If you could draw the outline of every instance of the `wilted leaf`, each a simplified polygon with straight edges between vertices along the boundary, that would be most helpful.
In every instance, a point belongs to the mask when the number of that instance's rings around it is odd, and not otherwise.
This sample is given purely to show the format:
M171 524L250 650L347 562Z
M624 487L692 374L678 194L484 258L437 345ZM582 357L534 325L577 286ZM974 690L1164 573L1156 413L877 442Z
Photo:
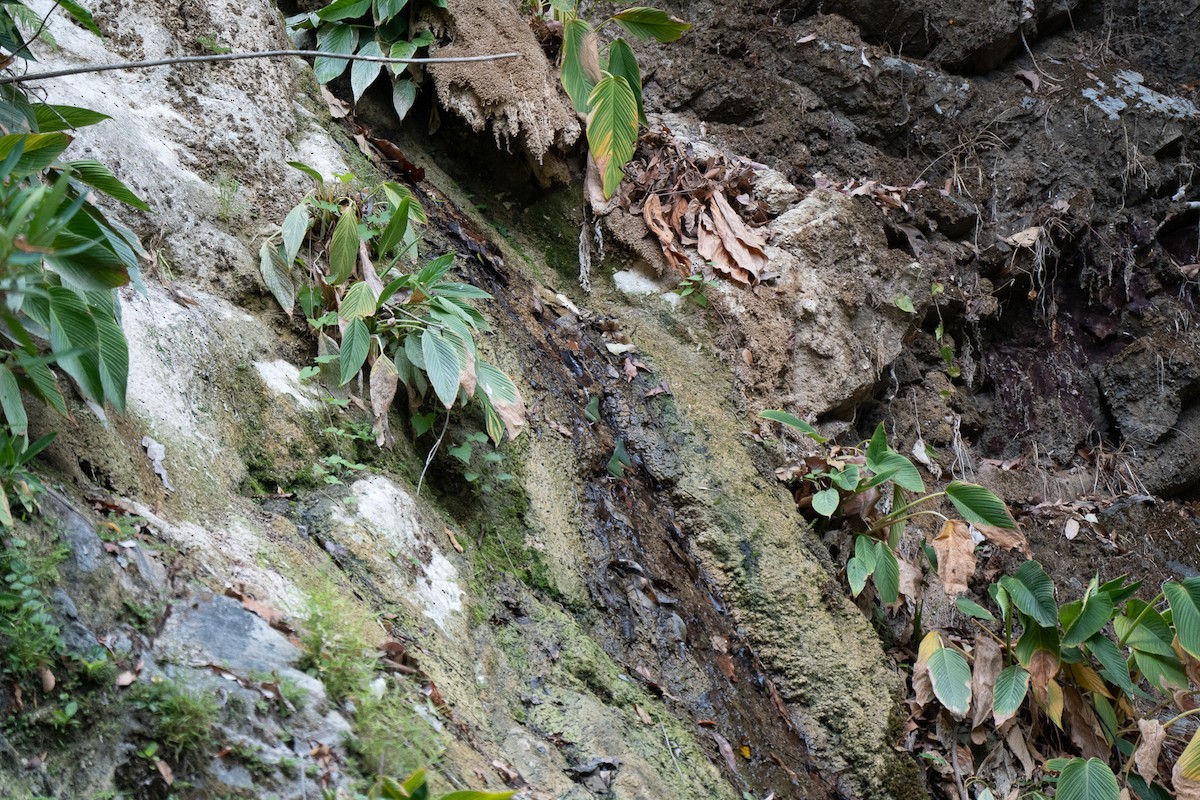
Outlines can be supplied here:
M1161 721L1154 719L1139 719L1137 722L1140 735L1139 743L1133 757L1138 771L1147 782L1153 782L1158 774L1158 763L1163 743L1166 736L1166 730Z
M648 227L658 240L669 265L682 275L687 276L692 275L692 265L691 260L678 245L674 234L663 215L660 200L656 194L650 193L646 198L643 205L643 217Z
M1001 237L1008 243L1014 246L1032 248L1036 243L1042 230L1041 226L1034 226L1022 230L1007 237Z
M1000 645L985 634L975 640L974 659L972 674L972 695L974 702L974 713L972 719L972 728L979 728L992 714L994 690L997 679L1003 668L1003 657Z
M588 98L590 110L587 117L587 136L590 156L594 161L602 178L604 198L610 198L624 177L624 168L633 154L638 132L638 116L636 98L625 78L604 73L604 77L596 84Z
M515 440L525 423L525 406L519 390L504 371L482 360L477 365L476 370L478 385L503 423L510 438Z
M938 556L938 573L947 595L954 596L967 591L969 580L975 571L976 559L974 552L974 542L967 524L959 520L947 520L939 533L932 541L932 545Z
M371 369L369 382L371 397L371 406L374 419L372 431L376 436L377 446L383 446L390 438L388 426L388 412L396 394L399 381L399 373L394 363L385 355L381 353L376 359Z
M1064 699L1064 722L1072 741L1084 757L1106 758L1111 748L1097 717L1092 707L1075 688L1068 686L1063 689Z

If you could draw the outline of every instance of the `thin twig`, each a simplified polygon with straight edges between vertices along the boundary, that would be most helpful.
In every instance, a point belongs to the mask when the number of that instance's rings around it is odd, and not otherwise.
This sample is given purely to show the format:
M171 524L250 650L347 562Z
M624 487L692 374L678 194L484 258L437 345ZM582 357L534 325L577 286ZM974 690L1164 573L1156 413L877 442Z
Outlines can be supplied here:
M441 444L448 427L450 413L447 411L446 419L442 430L437 439L431 448L428 454L418 482L417 493L419 497L425 475Z
M350 61L363 61L393 64L423 64L481 62L521 57L519 53L505 53L474 56L448 57L424 57L398 58L329 53L311 50L272 50L239 53L187 56L132 62L122 62L114 64L85 66L0 78L0 85L14 84L59 77L116 70L140 69L180 64L222 62L251 59L287 57L320 57Z
M660 726L663 733L667 751L671 758L675 768L681 779L687 781L675 755L674 749L667 733L663 720L660 718Z

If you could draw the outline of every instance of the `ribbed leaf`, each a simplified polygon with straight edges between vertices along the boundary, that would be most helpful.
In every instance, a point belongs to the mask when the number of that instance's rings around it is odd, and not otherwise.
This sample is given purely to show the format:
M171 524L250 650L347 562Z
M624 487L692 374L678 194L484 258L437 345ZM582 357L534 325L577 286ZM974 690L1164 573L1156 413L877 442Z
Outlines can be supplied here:
M1177 767L1181 776L1192 782L1200 781L1200 729L1192 737L1177 761Z
M1062 641L1063 646L1072 647L1080 645L1097 633L1110 621L1114 610L1111 598L1106 594L1098 592L1094 579L1088 593L1075 610L1076 603L1069 604L1060 611L1064 631ZM1073 617L1068 624L1067 616Z
M935 695L945 708L961 720L969 711L972 693L970 669L964 656L957 651L943 646L939 636L936 647L929 656L927 663L930 681Z
M640 39L653 38L660 42L671 42L680 38L692 25L675 18L660 10L646 7L633 7L620 12L613 16L613 20L632 35Z
M348 279L353 272L357 261L360 242L356 209L352 204L342 208L341 214L330 241L329 253L330 275L327 281L332 285L339 285Z
M595 162L602 179L605 199L611 197L624 177L624 168L633 154L638 132L638 116L636 100L625 78L604 73L604 77L596 85L588 99L590 110L587 119L587 133L590 155Z
M460 377L460 364L457 352L453 345L434 328L427 328L421 336L421 353L427 375L437 397L447 409L452 407L457 397Z
M995 618L988 610L969 598L963 597L958 597L955 602L956 608L962 613L968 616L985 621L994 622Z
M359 37L358 29L349 25L332 23L328 23L318 28L317 39L317 47L318 51L350 55L354 53ZM348 60L319 57L314 60L314 75L319 83L325 83L341 75L349 64ZM366 0L368 8L370 0Z
M1057 627L1044 627L1027 617L1023 617L1022 622L1024 630L1015 647L1015 651L1019 661L1024 666L1029 667L1036 652L1040 650L1052 654L1055 659L1059 659L1060 645Z
M85 8L72 0L59 0L59 5L75 20L85 28L95 35L102 36L101 32L95 22L91 13Z
M353 61L351 68L351 84L353 99L355 103L378 76L383 66L382 62L362 61ZM382 57L383 53L377 41L373 39L362 45L357 55L375 57Z
M377 309L375 295L370 286L364 280L352 284L343 296L338 308L338 314L340 318L345 320L366 318L374 315Z
M412 203L411 198L404 198L393 211L388 223L379 237L376 245L378 253L386 256L398 244L403 241L403 237L408 225L409 214Z
M107 115L89 109L63 105L55 105L40 103L35 103L32 107L39 132L47 133L89 126L111 118Z
M892 605L898 601L899 591L899 568L897 559L892 549L880 541L875 548L877 552L874 579L875 585L879 594L880 602L884 605Z
M307 234L311 223L310 215L307 203L300 203L287 214L281 227L281 233L284 250L284 260L289 267L295 260Z
M1074 758L1062 769L1058 782L1055 796L1056 800L1119 800L1120 791L1115 775L1107 764L1096 758L1084 759Z
M846 572L847 580L853 596L857 597L865 587L866 580L871 574L873 570L869 570L867 566L861 559L856 556L850 559L847 563Z
M642 94L642 83L639 65L629 44L624 39L618 38L609 45L608 62L608 71L614 75L624 77L634 94L636 100L639 120L642 124L646 124Z
M329 22L360 17L368 12L371 8L371 0L336 0L315 13L318 18Z
M339 358L339 387L349 383L360 371L366 359L368 353L370 339L368 330L362 319L353 319L347 327L342 337Z
M601 78L598 65L598 54L595 33L586 21L576 18L568 21L564 24L561 76L562 84L576 111L581 114L586 114L590 108L589 99L594 88Z
M520 392L509 376L497 367L485 361L479 360L476 366L476 372L478 387L502 421L510 438L515 440L525 423L525 406Z
M260 249L260 272L265 285L288 316L292 317L295 301L295 287L289 266L292 261L285 261L281 255L278 247L269 240L264 242Z
M1122 689L1126 694L1131 695L1135 694L1136 690L1130 677L1127 660L1115 643L1105 636L1098 634L1092 637L1085 643L1088 650L1101 666L1101 674L1111 683Z
M808 423L793 415L780 410L770 409L759 412L759 417L784 424L795 429L820 444L826 443L827 439Z
M28 433L28 419L17 381L15 376L7 366L0 364L0 407L3 411L6 425L13 436L26 437Z
M129 364L128 345L122 329L115 316L108 308L93 306L92 311L97 331L97 345L100 379L105 398L120 413L124 413Z
M925 487L922 479L916 468L909 459L894 451L888 450L872 460L867 464L876 474L870 485L878 485L890 480L900 487L911 492L924 493Z
M1118 637L1134 650L1148 652L1164 656L1174 656L1173 644L1174 634L1162 615L1143 601L1131 598L1126 607L1127 615L1118 615L1112 620ZM1138 620L1138 625L1134 628L1134 620Z
M1000 583L1018 609L1032 617L1041 625L1047 627L1056 627L1058 620L1057 607L1055 603L1053 583L1038 562L1030 560L1023 563L1014 575L1002 577Z
M1170 605L1173 621L1180 645L1190 655L1195 658L1200 658L1200 578L1193 577L1180 582L1165 582L1162 588Z
M954 481L946 487L946 494L966 521L973 524L982 524L1002 528L1014 528L1015 524L1003 502L991 491L976 484Z
M993 691L993 714L997 728L1016 713L1027 695L1029 680L1029 673L1019 665L1015 664L1006 668L997 676Z
M90 159L67 161L65 165L71 169L75 178L88 185L126 204L143 211L150 211L149 206L137 196L104 165L97 161Z
M71 141L71 137L61 132L38 134L13 134L0 136L0 160L5 159L15 146L19 143L23 145L23 151L12 171L14 177L24 177L45 169L64 151Z
M1166 656L1139 650L1134 650L1133 655L1134 661L1138 668L1149 683L1153 686L1163 691L1170 692L1171 688L1186 688L1189 684L1188 678L1179 659L1173 655Z
M104 403L104 388L100 378L96 349L97 333L95 321L80 295L71 290L60 287L48 287L48 318L51 349L58 357L58 363L76 383L85 396L98 403Z
M374 14L377 24L386 22L395 16L406 7L408 0L374 0Z
M32 384L36 394L62 416L66 416L67 412L66 403L54 373L45 363L39 362L28 364L21 362L19 357L19 363Z
M404 120L414 104L417 96L417 87L411 79L404 78L396 81L393 87L392 100L394 109L399 120Z

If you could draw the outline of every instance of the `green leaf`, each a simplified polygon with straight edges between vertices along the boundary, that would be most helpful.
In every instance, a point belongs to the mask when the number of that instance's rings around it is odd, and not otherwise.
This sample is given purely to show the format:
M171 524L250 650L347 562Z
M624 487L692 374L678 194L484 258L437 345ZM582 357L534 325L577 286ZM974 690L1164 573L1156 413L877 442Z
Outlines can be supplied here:
M1106 680L1122 689L1127 695L1133 695L1137 693L1129 674L1129 670L1127 660L1116 644L1107 637L1097 633L1085 643L1088 650L1101 666L1101 673Z
M447 409L453 406L457 397L460 378L460 362L457 352L452 343L434 328L427 328L421 336L421 353L430 382L438 398Z
M311 219L307 203L303 202L293 208L286 216L281 228L281 233L284 250L284 263L289 266L294 263L310 227Z
M856 556L848 560L846 570L847 580L853 596L856 597L860 594L865 586L865 583L871 572L863 561Z
M1024 666L1029 666L1035 653L1040 650L1050 653L1058 660L1060 653L1060 644L1057 627L1043 627L1027 616L1022 616L1022 622L1024 630L1015 647L1015 651L1019 661Z
M34 103L32 107L39 132L44 133L60 131L93 125L112 118L107 115L89 109L63 105L54 105L42 103Z
M374 14L377 24L385 23L394 17L407 6L408 0L374 0Z
M317 47L318 51L348 55L354 53L359 39L358 29L347 24L328 23L318 28L317 39ZM314 60L314 75L319 83L325 83L341 75L349 64L348 60L319 57Z
M441 796L439 800L507 800L515 794L515 791L495 792L485 792L469 790L450 792L449 794Z
M479 388L504 424L506 430L511 438L515 439L519 434L521 428L524 424L525 410L523 399L517 387L508 375L497 367L485 361L479 360L476 365L476 375Z
M319 184L323 184L323 177L316 169L302 162L296 161L287 161L288 165L302 172L311 178Z
M866 535L858 535L855 541L855 558L859 559L866 569L868 575L874 572L877 564L879 544L878 540Z
M0 407L3 411L6 425L13 436L28 437L28 419L17 381L15 376L7 366L0 364Z
M1135 649L1133 653L1134 662L1150 684L1161 691L1170 692L1171 687L1186 688L1190 684L1179 659L1173 655L1167 656Z
M329 250L329 260L331 273L327 281L332 285L338 285L346 281L353 272L357 263L360 240L357 212L354 204L342 207L342 212L331 238Z
M887 439L884 423L880 422L876 427L866 449L865 457L868 468L877 473L881 471L873 465L878 465L879 462L890 449Z
M290 261L285 261L278 249L270 240L266 240L260 248L260 272L265 285L288 316L292 316L295 303L295 287L289 266Z
M1072 758L1062 770L1058 780L1055 800L1119 800L1120 791L1115 775L1107 764L1096 758L1086 759Z
M898 601L899 593L899 568L897 559L892 549L882 542L876 542L876 566L874 574L874 581L880 598L880 602L884 605L893 605Z
M399 120L403 121L415 103L417 95L417 87L411 79L404 78L396 81L393 87L392 98L393 106Z
M404 234L408 226L410 209L412 202L410 198L404 198L393 211L387 225L379 236L376 246L378 253L385 256L398 244L402 242Z
M1098 592L1095 580L1093 580L1088 592L1082 601L1077 614L1069 625L1064 618L1062 644L1066 647L1073 647L1082 644L1100 631L1111 619L1114 609L1111 598L1106 594ZM1062 610L1066 611L1067 605Z
M919 472L909 459L898 453L889 449L877 458L868 461L868 465L876 475L870 482L870 486L876 486L890 480L903 489L913 492L921 493L925 492L925 486Z
M1165 656L1174 656L1173 642L1174 634L1162 615L1143 601L1131 598L1127 605L1127 615L1118 615L1113 619L1114 628L1119 638L1133 649ZM1140 620L1137 628L1133 627L1134 620Z
M625 78L604 73L604 77L596 85L588 99L590 110L587 119L587 133L590 155L597 167L602 178L605 199L612 197L624 177L624 168L633 155L638 133L638 116L636 99Z
M941 704L955 716L962 719L969 711L972 693L971 684L971 671L964 656L956 650L942 646L939 636L937 648L930 654L928 661L929 678L935 695Z
M70 16L84 27L95 35L102 36L101 32L95 22L92 15L88 10L72 0L58 0L59 4Z
M768 409L760 412L758 416L761 418L781 423L793 428L820 444L824 444L828 440L808 423L797 417L781 410Z
M97 331L95 321L81 296L72 290L60 287L48 287L48 317L51 348L58 358L58 363L77 384L84 396L98 403L103 403L105 394L99 371L99 365L96 353Z
M36 394L62 416L67 416L66 403L54 373L45 363L40 362L26 364L18 356L18 362L33 385Z
M1013 664L1006 668L997 676L993 691L993 715L999 719L1005 719L1014 715L1020 707L1026 696L1028 688L1029 674L1023 667L1017 664Z
M343 386L350 382L360 371L366 359L369 349L370 338L368 330L362 319L354 319L347 326L342 338L339 360L340 373L338 386Z
M609 45L608 62L608 71L614 75L625 78L635 97L637 103L638 119L642 124L646 124L642 93L642 82L639 65L629 44L623 39L617 38ZM696 296L697 301L705 296L701 294Z
M455 458L465 465L469 465L471 460L472 446L471 442L463 442L462 444L449 448L447 452L451 456Z
M829 488L813 494L812 501L812 507L815 512L823 517L830 518L836 511L839 505L840 497L838 490L834 488Z
M1200 781L1200 729L1192 737L1179 758L1176 765L1184 779L1194 782Z
M969 598L963 597L959 597L955 602L956 607L961 613L974 618L989 622L995 622L995 618L988 610Z
M857 465L851 464L840 470L835 470L830 472L830 479L833 484L839 488L848 492L853 492L858 488L858 484L860 480L860 471Z
M112 311L107 308L93 306L92 311L97 331L97 344L100 379L105 399L120 413L124 413L129 364L128 345L121 327Z
M660 42L667 43L678 39L693 26L676 18L660 10L646 7L633 7L615 14L612 19L629 33L640 39L653 38Z
M335 0L333 2L316 12L317 17L328 22L361 17L371 9L371 0Z
M589 99L595 86L601 79L598 64L598 54L595 34L589 23L581 19L575 18L564 23L561 76L561 82L576 111L581 114L586 114L590 108Z
M1015 524L1004 503L991 491L979 485L954 480L946 488L946 494L965 520L972 524L981 524L1001 528L1014 528Z
M353 61L351 68L351 84L353 100L356 103L363 93L376 79L383 66L382 62L360 61ZM382 57L383 53L377 41L373 39L362 45L357 55L375 57Z
M1104 583L1099 586L1099 591L1108 594L1114 605L1117 606L1125 600L1134 595L1143 582L1142 579L1129 584L1125 584L1126 575L1122 575L1117 578Z
M1172 612L1172 619L1181 647L1194 658L1200 658L1200 578L1193 577L1180 582L1169 581L1163 584L1162 591L1166 596Z
M360 319L374 316L377 309L374 293L370 286L363 280L352 284L343 296L338 308L338 315L342 320Z
M67 162L63 165L72 171L74 177L86 184L108 195L121 202L143 211L150 211L149 206L137 196L104 165L97 161L90 159L85 159Z
M36 134L11 134L0 137L0 160L4 160L18 144L23 145L23 150L15 165L11 169L11 174L15 177L24 177L41 171L52 164L71 142L71 137L61 132Z
M916 314L915 309L911 298L904 294L895 296L893 301L894 305L901 310L909 314Z

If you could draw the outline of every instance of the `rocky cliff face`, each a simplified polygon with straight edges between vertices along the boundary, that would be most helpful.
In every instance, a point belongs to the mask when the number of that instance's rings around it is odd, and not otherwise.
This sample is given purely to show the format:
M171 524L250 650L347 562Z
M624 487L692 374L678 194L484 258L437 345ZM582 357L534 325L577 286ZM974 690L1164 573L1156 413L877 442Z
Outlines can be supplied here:
M1197 112L1178 87L1102 47L1124 18L1047 3L983 11L940 3L909 4L885 21L873 4L840 3L818 16L803 3L676 8L697 25L689 40L644 54L652 127L668 126L683 148L753 159L773 279L750 289L723 283L709 291L719 314L679 305L655 243L637 218L617 209L601 224L602 253L578 183L542 185L574 174L576 122L553 93L548 60L531 57L508 96L494 73L434 72L443 130L392 129L368 97L358 117L394 139L426 176L414 187L432 218L425 253L457 251L459 276L491 292L489 356L516 377L530 408L528 433L500 451L512 480L484 494L445 451L479 426L458 418L416 494L434 435L405 436L389 451L344 434L366 411L332 405L301 374L316 346L273 304L260 279L256 246L310 187L289 160L374 183L389 169L366 158L299 60L255 61L85 76L44 84L50 101L93 107L113 119L78 133L74 151L104 161L155 209L123 218L148 248L143 287L122 296L131 357L128 415L103 417L76 403L71 420L38 419L61 433L42 461L54 489L20 534L43 556L66 544L58 584L45 583L70 659L113 665L38 695L0 692L0 796L305 797L434 764L439 788L515 788L529 798L904 797L925 793L917 766L897 752L896 705L905 690L868 618L846 598L830 548L802 526L772 473L778 456L749 436L758 409L786 405L851 438L884 419L905 449L919 438L947 455L941 468L996 484L1009 500L1033 505L1104 490L1179 496L1198 479L1187 447L1197 381L1190 327L1196 228L1189 156ZM286 46L279 10L261 2L146 6L114 0L95 7L102 41L51 15L59 47L44 63L92 63L190 53L213 31L242 51ZM462 39L536 51L515 3L450 3L445 52ZM336 486L315 482L311 465L333 452L361 465ZM578 290L581 227L593 256L590 295ZM1151 510L1100 503L1102 521L1116 526ZM1083 559L1118 549L1097 537L1072 544ZM1050 517L1034 547L1053 549L1062 518ZM623 480L606 468L618 445L631 457ZM1156 533L1163 565L1188 560ZM947 362L933 333L941 322L952 346ZM951 613L931 586L928 614ZM74 700L76 723L52 716Z

